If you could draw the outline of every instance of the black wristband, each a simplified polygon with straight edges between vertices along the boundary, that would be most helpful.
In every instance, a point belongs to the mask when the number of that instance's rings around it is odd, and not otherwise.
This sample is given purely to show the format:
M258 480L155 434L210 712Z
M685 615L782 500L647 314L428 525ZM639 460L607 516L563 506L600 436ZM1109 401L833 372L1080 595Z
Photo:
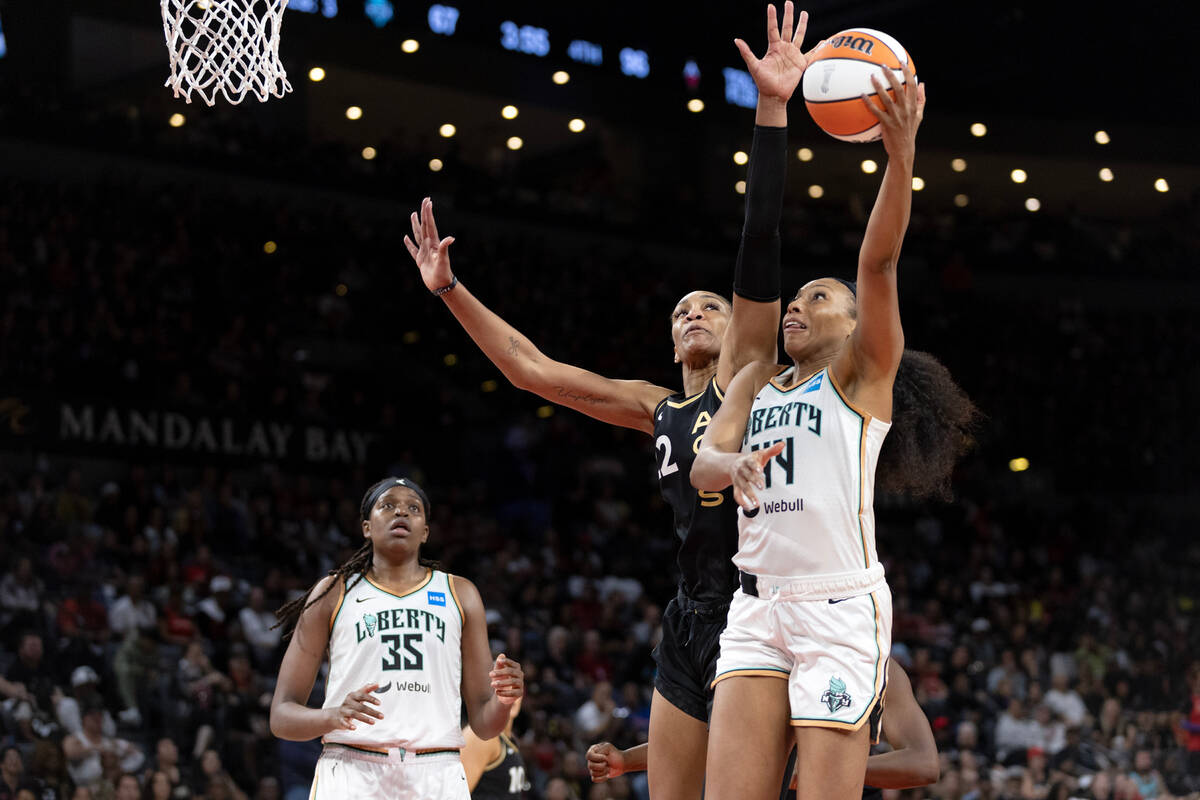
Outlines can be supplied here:
M755 302L769 302L780 298L781 269L781 247L779 231L787 166L787 129L783 127L768 127L755 125L748 170L745 221L736 264L733 291L738 295Z
M439 297L447 293L453 289L458 285L458 280L456 276L453 276L451 282L447 285L431 291L431 294Z

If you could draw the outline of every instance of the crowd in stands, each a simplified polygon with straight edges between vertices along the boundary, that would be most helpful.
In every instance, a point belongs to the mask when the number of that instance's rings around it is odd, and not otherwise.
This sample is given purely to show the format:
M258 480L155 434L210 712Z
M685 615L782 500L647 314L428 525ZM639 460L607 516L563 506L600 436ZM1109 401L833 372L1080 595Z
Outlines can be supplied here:
M524 664L529 694L515 728L538 799L646 797L640 775L591 786L582 753L601 738L627 747L645 738L660 613L676 589L669 515L658 495L648 442L559 410L508 388L420 283L402 245L403 215L257 198L247 190L155 185L126 177L95 182L0 180L0 372L5 430L0 449L0 798L306 798L318 747L271 738L266 715L283 644L270 612L346 558L358 544L358 497L381 474L410 473L431 491L431 555L480 586L494 647ZM894 597L894 650L933 726L943 764L937 785L884 796L954 800L1147 800L1200 793L1200 630L1195 623L1200 553L1182 494L1200 474L1188 448L1188 397L1200 393L1198 375L1175 364L1200 333L1187 304L1096 303L1042 289L1040 275L1176 275L1194 245L1193 206L1141 231L1060 217L993 219L917 207L901 268L907 343L941 357L986 415L977 449L956 479L954 504L924 507L881 497L878 542ZM508 205L468 183L445 197L442 232L456 234L455 266L462 280L554 357L610 374L678 386L666 316L677 297L701 284L725 292L736 247L737 208L714 224L699 224L679 198L661 204L653 240L633 222L606 238L573 244L560 225L507 227ZM365 461L339 471L229 459L82 452L54 442L45 399L100 397L129 404L324 423L352 420L377 436ZM863 222L861 208L790 204L785 221L786 282L832 271L849 278ZM654 247L717 242L730 259L696 272L657 266ZM529 211L554 206L552 188L534 183ZM367 180L398 185L385 160ZM1011 456L1029 457L1029 472L1009 472Z

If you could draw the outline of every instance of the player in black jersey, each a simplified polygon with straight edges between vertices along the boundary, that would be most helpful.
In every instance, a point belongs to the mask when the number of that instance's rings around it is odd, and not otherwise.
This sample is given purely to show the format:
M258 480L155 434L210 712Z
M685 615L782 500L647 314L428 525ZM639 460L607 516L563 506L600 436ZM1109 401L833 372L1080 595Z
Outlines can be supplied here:
M675 391L643 381L611 379L549 358L520 333L476 299L452 272L447 251L454 237L440 238L428 197L411 217L413 236L404 241L430 291L441 297L472 339L515 386L608 423L653 435L662 493L672 509L681 545L678 556L680 586L663 617L663 641L654 653L658 667L651 709L648 779L653 800L700 798L704 776L711 691L719 638L737 579L731 560L737 544L734 505L730 492L696 492L688 478L698 444L732 377L744 365L758 359L775 360L780 308L780 221L787 156L786 105L808 61L801 49L808 15L801 13L795 26L792 2L787 0L781 29L773 6L768 9L769 50L762 60L755 60L759 99L747 180L746 220L735 269L733 303L712 292L694 291L684 296L671 313L671 334L682 375L683 391Z
M939 763L935 740L928 719L916 700L907 673L893 660L889 660L887 678L887 704L881 720L883 738L888 744L888 751L871 754L867 762L863 800L877 800L882 797L882 789L905 789L936 783L939 777ZM597 783L631 772L644 770L646 766L646 744L622 750L607 742L592 745L587 752L587 760L592 782ZM781 800L794 800L796 796L795 751L793 747L780 796Z
M511 706L508 724L498 737L486 740L480 739L468 725L463 726L464 745L461 756L472 800L514 800L527 797L531 787L520 750L513 736L513 724L520 711L521 700Z

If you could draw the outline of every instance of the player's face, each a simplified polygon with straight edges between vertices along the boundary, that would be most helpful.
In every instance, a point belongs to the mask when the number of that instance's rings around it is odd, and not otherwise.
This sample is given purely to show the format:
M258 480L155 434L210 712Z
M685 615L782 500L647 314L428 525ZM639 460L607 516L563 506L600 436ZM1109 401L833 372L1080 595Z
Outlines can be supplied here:
M719 356L722 342L728 322L731 310L726 302L718 296L707 292L696 291L688 294L679 301L672 312L672 336L677 360L686 363L709 361Z
M855 298L847 287L832 279L819 279L806 284L787 306L782 323L785 350L792 358L801 358L810 353L839 348L853 331L856 324L853 314Z
M428 527L423 505L419 495L408 487L396 486L386 491L376 502L367 521L363 522L364 535L372 540L376 548L384 547L390 550L404 551L411 550L415 551L428 539Z

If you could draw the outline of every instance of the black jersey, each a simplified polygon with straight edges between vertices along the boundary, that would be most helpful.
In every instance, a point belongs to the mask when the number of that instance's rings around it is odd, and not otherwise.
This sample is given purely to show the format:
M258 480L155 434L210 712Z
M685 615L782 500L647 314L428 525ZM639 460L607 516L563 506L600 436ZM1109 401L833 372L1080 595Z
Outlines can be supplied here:
M499 739L502 749L498 758L486 767L471 796L472 800L509 800L526 797L531 785L526 776L523 760L517 745L507 734L501 733Z
M674 512L675 531L681 542L677 562L680 572L680 589L693 600L729 602L737 585L737 572L731 560L737 551L738 537L735 505L731 487L722 492L697 491L690 483L690 472L704 432L719 408L724 396L713 377L700 393L687 397L680 392L665 398L655 409L654 432L658 475L663 496Z

